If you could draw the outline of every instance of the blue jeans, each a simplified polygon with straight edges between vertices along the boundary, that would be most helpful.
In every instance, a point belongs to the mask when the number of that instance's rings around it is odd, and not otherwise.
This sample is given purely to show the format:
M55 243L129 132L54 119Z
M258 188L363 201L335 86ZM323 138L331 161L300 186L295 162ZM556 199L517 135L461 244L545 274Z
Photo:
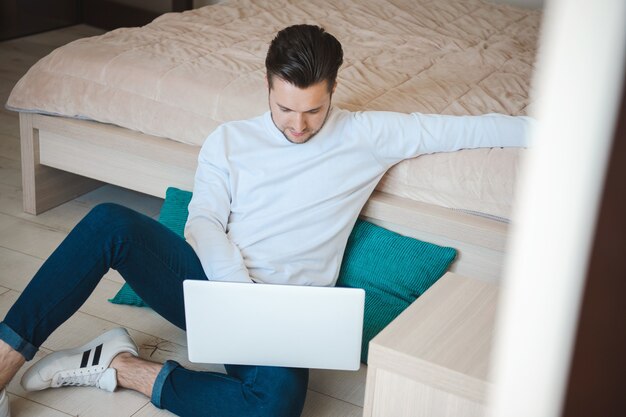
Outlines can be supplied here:
M200 262L192 248L180 237L153 219L124 207L113 204L101 204L93 209L70 233L42 266L0 324L0 338L30 360L49 335L79 309L92 292L104 274L111 268L116 269L143 300L163 317L180 328L185 329L185 321L182 283L184 279L207 279ZM166 361L155 382L151 398L152 404L181 416L238 416L296 417L301 414L307 389L308 369L254 366L226 365L227 374L193 371L184 368L174 361Z

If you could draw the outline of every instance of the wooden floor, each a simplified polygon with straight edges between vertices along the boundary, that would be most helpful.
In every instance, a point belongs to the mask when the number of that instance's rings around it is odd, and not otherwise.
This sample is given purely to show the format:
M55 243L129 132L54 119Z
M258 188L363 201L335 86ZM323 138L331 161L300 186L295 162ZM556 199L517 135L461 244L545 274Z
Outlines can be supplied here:
M6 110L3 105L0 114L0 318L4 316L25 286L43 262L79 220L95 205L102 202L117 202L154 217L158 215L163 200L112 186L106 186L38 216L23 214L21 204L21 183L18 118L16 113ZM109 271L86 304L44 343L36 358L40 358L53 351L79 345L108 329L120 326L127 328L139 347L141 356L161 362L171 358L196 369L203 368L190 365L187 359L184 332L164 320L149 309L114 305L107 302L122 285L123 279L114 271ZM129 390L119 389L113 394L93 388L70 388L52 389L34 393L26 393L19 384L20 376L31 363L27 363L8 388L13 417L57 416L112 417L134 416L139 417L169 416L173 415L153 406L145 396ZM312 371L304 414L308 417L342 417L361 416L362 410L366 369L364 365L358 372ZM83 25L72 27L0 43L0 100L4 104L13 86L31 65L57 47L80 37L96 35L102 31ZM204 367L219 371L221 367Z

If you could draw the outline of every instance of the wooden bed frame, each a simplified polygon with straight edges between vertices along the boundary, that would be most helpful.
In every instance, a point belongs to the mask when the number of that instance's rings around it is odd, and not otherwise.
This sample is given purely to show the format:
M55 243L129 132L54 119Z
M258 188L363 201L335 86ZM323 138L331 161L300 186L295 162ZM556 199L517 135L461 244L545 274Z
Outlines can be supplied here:
M100 186L105 182L163 198L168 185L191 191L200 147L144 134L109 124L29 113L20 113L20 124L24 211L36 215ZM426 241L457 248L458 256L451 270L460 274L488 280L498 280L501 273L508 227L505 223L375 191L362 211L362 217L391 230Z

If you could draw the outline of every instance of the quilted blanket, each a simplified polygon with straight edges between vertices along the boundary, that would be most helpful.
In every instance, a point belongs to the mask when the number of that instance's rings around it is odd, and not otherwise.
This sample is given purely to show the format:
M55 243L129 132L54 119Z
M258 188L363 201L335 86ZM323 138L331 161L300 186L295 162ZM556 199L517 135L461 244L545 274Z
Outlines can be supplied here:
M119 29L99 36L77 40L56 50L33 66L14 88L6 106L13 109L91 119L191 144L200 144L212 130L225 121L253 117L267 110L267 93L264 81L264 58L269 42L278 30L295 23L319 24L337 37L344 46L345 62L340 71L334 105L351 110L377 110L453 114L478 114L494 112L516 115L527 114L530 106L529 87L534 64L541 16L539 12L475 0L243 0L226 2L181 13L165 14L144 27ZM435 155L403 163L390 171L378 188L385 191L450 207L457 207L505 217L509 214L519 150L459 151L455 163ZM449 185L454 175L466 185ZM465 201L457 202L459 192L466 194Z

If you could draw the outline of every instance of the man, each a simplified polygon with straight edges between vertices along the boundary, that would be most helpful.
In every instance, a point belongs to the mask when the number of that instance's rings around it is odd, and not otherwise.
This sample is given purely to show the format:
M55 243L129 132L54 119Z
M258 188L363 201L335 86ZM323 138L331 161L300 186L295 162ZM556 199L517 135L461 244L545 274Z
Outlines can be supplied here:
M151 218L110 203L97 206L75 227L37 273L0 325L0 388L4 388L24 362L31 359L46 338L81 306L110 267L118 270L133 289L159 314L184 330L182 280L192 279L330 286L335 284L347 238L363 205L386 170L398 161L426 153L452 151L464 148L525 145L526 119L500 115L460 117L382 112L352 113L331 107L333 94L337 87L336 76L344 56L339 41L317 26L297 25L280 31L270 45L266 60L270 112L253 119L224 124L208 137L201 149L184 241ZM308 381L308 369L226 365L227 375L186 370L173 360L160 365L137 357L137 348L124 329L114 329L81 347L48 355L29 369L21 381L28 391L68 385L93 385L113 392L117 385L144 393L155 405L182 416L298 416L302 412ZM0 416L9 415L5 391L1 400Z

